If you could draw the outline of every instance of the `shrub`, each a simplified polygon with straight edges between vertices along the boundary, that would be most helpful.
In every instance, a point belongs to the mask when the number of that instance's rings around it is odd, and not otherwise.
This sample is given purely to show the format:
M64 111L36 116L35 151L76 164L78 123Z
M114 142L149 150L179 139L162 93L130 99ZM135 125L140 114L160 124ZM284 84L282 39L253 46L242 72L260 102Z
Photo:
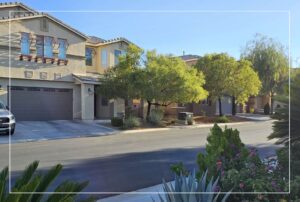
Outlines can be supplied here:
M266 105L265 103L264 109L264 113L265 115L269 115L270 113L270 106L268 102Z
M59 174L62 169L62 165L59 164L53 167L47 172L43 174L39 173L39 175L36 171L39 163L35 161L28 166L24 171L21 177L17 179L14 185L11 189L14 192L19 192L19 194L8 193L7 185L8 171L8 167L4 168L0 174L0 202L8 202L39 201L78 201L74 192L77 193L81 191L88 185L88 181L80 183L69 181L65 181L58 185L54 190L54 192L70 192L70 194L67 193L63 194L55 194L47 195L47 200L44 194L22 193L20 192L46 192L51 184ZM96 201L91 198L83 201Z
M162 120L164 116L164 112L162 110L158 109L152 109L149 117L149 122L154 125L160 125Z
M220 192L218 184L218 178L214 181L212 177L208 183L207 180L207 172L203 173L200 180L197 179L194 172L186 177L185 175L176 175L175 178L174 186L170 183L166 183L163 179L163 188L165 200L160 194L159 196L161 202L166 202L164 201L173 202L188 202L192 201L197 202L210 202L217 201L219 194L208 193L206 194L198 194L195 192ZM230 194L230 192L227 192L221 201L226 201ZM173 193L176 192L176 194Z
M227 167L229 166L237 168L241 167L239 162L240 158L236 159L237 152L243 158L248 155L247 149L246 149L239 136L239 131L231 129L225 127L224 132L216 123L212 129L211 128L210 134L207 138L208 143L206 146L206 155L199 152L197 162L199 167L201 171L208 169L212 175L216 175L219 169L218 169L221 165Z
M129 116L129 117L125 119L123 125L123 129L130 129L138 127L141 125L139 118L138 118L134 116Z
M236 192L280 192L285 191L288 178L284 178L280 173L280 167L275 165L271 160L263 161L258 156L256 149L248 149L242 142L239 136L239 131L226 128L223 131L216 123L211 130L209 137L207 137L206 154L199 153L198 155L197 162L200 170L199 174L208 168L210 176L220 176L220 186L223 191L228 191L232 189ZM256 201L256 195L232 195L229 201L244 201L242 200ZM273 196L268 195L260 196L273 202Z
M189 173L187 169L185 167L181 161L180 163L172 164L170 167L171 171L175 173L175 174L179 176L179 175L183 175L187 176Z
M215 120L215 123L228 123L229 121L229 119L225 116L219 116L221 117L217 117Z
M119 117L115 117L111 118L111 125L115 127L119 127L123 126L123 119Z

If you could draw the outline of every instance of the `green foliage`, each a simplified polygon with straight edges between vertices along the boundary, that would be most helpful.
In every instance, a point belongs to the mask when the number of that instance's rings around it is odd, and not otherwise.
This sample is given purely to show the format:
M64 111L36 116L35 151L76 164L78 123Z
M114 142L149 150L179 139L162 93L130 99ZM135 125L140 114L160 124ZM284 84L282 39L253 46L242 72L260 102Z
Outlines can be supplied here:
M186 103L195 101L196 102L206 98L208 94L202 87L205 82L203 74L199 72L192 68L189 68L184 61L179 58L168 55L162 55L158 54L154 51L148 51L146 57L147 55L147 61L146 65L144 69L142 82L140 85L142 89L142 98L151 102L154 100L158 103L162 105L168 105L172 103Z
M230 129L226 128L223 130L215 124L215 125L211 130L211 132L207 139L206 152L205 154L199 153L197 161L200 172L208 169L210 175L215 176L219 175L220 179L220 186L222 190L227 191L232 190L236 192L279 192L286 191L288 181L286 177L281 174L281 168L276 166L276 160L270 160L263 162L258 155L256 149L249 149L242 143L237 130ZM248 200L252 201L257 199L255 195L232 195L230 198L231 201L237 201ZM271 200L273 196L261 196L268 200Z
M152 109L149 117L149 122L154 125L156 126L161 125L163 117L164 117L164 111L160 109Z
M241 56L242 58L250 61L253 65L254 70L258 72L259 77L262 82L262 86L261 93L266 94L271 94L271 100L273 96L276 92L280 92L283 86L286 82L288 78L288 71L289 63L288 56L284 47L278 42L271 38L257 34L254 40L248 42ZM271 113L272 111L272 106L271 107Z
M4 168L0 174L0 202L26 202L53 201L57 202L70 201L75 201L77 195L73 193L77 193L81 192L88 184L88 182L76 183L78 182L65 181L63 182L55 188L54 192L74 192L69 194L51 194L46 198L42 193L47 191L47 190L50 185L62 170L62 165L59 164L53 167L47 172L44 174L37 174L36 172L39 162L35 161L26 168L23 173L21 177L16 180L15 185L11 188L12 192L41 192L41 194L22 193L18 194L8 193L7 189L8 167ZM94 201L93 199L89 198L88 201Z
M231 83L229 89L228 88L228 93L233 96L236 97L236 102L240 104L243 104L248 101L249 97L252 96L258 95L259 92L261 88L261 82L257 73L253 70L251 62L241 59L243 60L238 61L236 65L234 67L232 76L229 82Z
M289 197L290 200L293 201L291 200L296 201L300 201L300 177L299 175L297 176L292 180L291 181L291 193Z
M289 170L289 162L291 165L291 179L296 181L295 182L299 181L300 171L300 124L300 94L299 96L300 88L300 72L296 70L293 70L291 76L290 95L290 110L291 114L289 115L288 102L285 107L277 109L275 113L272 117L277 119L273 125L273 133L269 137L270 139L277 138L277 144L285 144L285 147L281 149L277 152L279 163L281 166L283 171L281 172L288 178ZM297 193L297 189L295 190L296 186L291 186L292 193ZM290 199L296 200L295 195L291 194ZM290 142L290 148L288 147ZM289 129L289 124L290 126L290 132ZM290 157L289 154L289 149L290 151Z
M270 107L269 103L266 103L264 107L264 113L265 115L269 115L270 113Z
M198 70L204 74L206 81L204 87L208 90L210 98L213 100L215 100L224 95L228 90L230 86L230 82L229 82L233 73L234 65L235 67L236 63L235 59L227 54L223 53L219 54L207 54L200 58L195 66Z
M183 175L176 175L175 178L174 186L170 183L166 183L163 179L163 189L165 193L163 198L160 194L159 196L161 202L192 202L190 201L197 202L212 202L218 200L219 194L208 193L211 192L220 192L218 185L218 179L211 178L207 184L207 172L203 173L200 180L196 180L195 172L187 176ZM230 191L219 201L225 202L230 195ZM207 192L207 194L199 194L194 192ZM176 192L176 194L173 193Z
M238 152L241 157L244 157L248 155L248 152L244 145L241 141L239 136L239 132L236 130L230 129L226 127L223 131L216 123L211 130L209 137L207 137L206 154L199 153L198 156L197 162L200 170L204 170L208 169L212 175L216 175L218 171L218 166L215 166L219 163L221 163L223 167L233 166L234 167L239 168L242 166L240 161L235 159Z
M261 87L261 83L257 74L252 68L250 61L243 60L237 61L232 57L224 53L219 54L208 54L200 58L195 66L198 70L204 73L206 81L205 86L209 93L210 99L215 100L220 99L224 94L228 94L233 96L236 98L236 102L241 104L245 103L248 99L250 95L257 95ZM222 111L220 109L220 115L222 115Z
M123 119L119 117L115 117L111 118L111 125L115 127L119 127L123 126Z
M189 171L187 170L182 162L174 164L173 163L170 167L171 171L173 172L178 176L182 175L187 176L189 173Z
M119 61L120 61L119 65L106 71L97 92L107 97L112 98L120 97L126 99L144 99L151 105L162 106L167 106L172 103L180 103L197 102L207 97L208 93L202 87L205 82L203 74L192 68L187 67L186 63L179 58L174 57L170 55L162 55L158 54L154 51L149 51L144 55L142 50L134 46L129 46L126 55L120 57ZM150 115L150 106L147 115Z
M225 116L220 116L222 117L218 117L215 119L215 123L228 123L229 121L229 119Z
M138 127L141 125L140 119L138 117L132 116L127 117L124 121L123 126L122 128L125 129L130 129Z
M141 57L143 53L143 50L133 45L129 45L127 49L126 55L119 56L119 62L117 66L107 69L104 76L101 80L101 85L98 86L96 92L98 94L103 95L108 98L120 98L127 99L136 98L140 98L140 92L135 85L135 83L139 77L137 72L141 65Z

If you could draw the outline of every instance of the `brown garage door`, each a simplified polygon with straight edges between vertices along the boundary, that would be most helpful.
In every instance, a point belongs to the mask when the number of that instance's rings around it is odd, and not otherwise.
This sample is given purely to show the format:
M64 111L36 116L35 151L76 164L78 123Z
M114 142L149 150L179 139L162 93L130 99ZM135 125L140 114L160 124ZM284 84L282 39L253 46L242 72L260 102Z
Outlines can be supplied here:
M59 120L69 120L73 118L73 89L42 88L36 87L29 87L13 86L10 91L11 111L15 116L17 121L36 121Z

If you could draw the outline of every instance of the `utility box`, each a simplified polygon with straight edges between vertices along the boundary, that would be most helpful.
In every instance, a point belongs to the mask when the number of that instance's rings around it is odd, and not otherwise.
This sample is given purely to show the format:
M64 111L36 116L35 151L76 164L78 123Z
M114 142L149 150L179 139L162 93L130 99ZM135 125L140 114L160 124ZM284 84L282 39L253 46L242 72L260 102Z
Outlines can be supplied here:
M193 118L193 113L189 112L179 112L178 115L178 120L181 121L182 121L186 124L188 120Z

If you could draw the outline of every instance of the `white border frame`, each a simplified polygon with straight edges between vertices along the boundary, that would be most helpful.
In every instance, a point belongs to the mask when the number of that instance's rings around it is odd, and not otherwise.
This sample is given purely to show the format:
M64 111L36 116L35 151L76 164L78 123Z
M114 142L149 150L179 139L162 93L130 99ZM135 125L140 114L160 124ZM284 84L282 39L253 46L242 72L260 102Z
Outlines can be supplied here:
M55 11L47 10L43 10L39 12L54 13L115 13L284 13L288 15L288 49L289 71L289 80L288 78L289 86L289 139L290 141L290 114L291 110L290 103L290 90L291 58L291 50L290 52L291 44L291 10L108 10L104 11L86 10L81 10L65 11L59 10ZM9 193L12 194L77 194L90 195L113 194L124 194L135 195L154 194L154 195L167 193L178 194L225 194L228 192L140 192L136 191L128 192L12 192L11 188L11 135L9 135ZM265 194L269 195L270 194L290 194L291 183L291 166L290 159L291 153L290 149L291 143L289 142L289 192L231 192L230 194ZM9 45L9 86L11 86L11 13L16 11L9 11ZM11 100L10 88L8 89L9 95L9 100ZM11 110L11 101L9 101L9 107ZM19 12L25 12L23 11L17 11Z

